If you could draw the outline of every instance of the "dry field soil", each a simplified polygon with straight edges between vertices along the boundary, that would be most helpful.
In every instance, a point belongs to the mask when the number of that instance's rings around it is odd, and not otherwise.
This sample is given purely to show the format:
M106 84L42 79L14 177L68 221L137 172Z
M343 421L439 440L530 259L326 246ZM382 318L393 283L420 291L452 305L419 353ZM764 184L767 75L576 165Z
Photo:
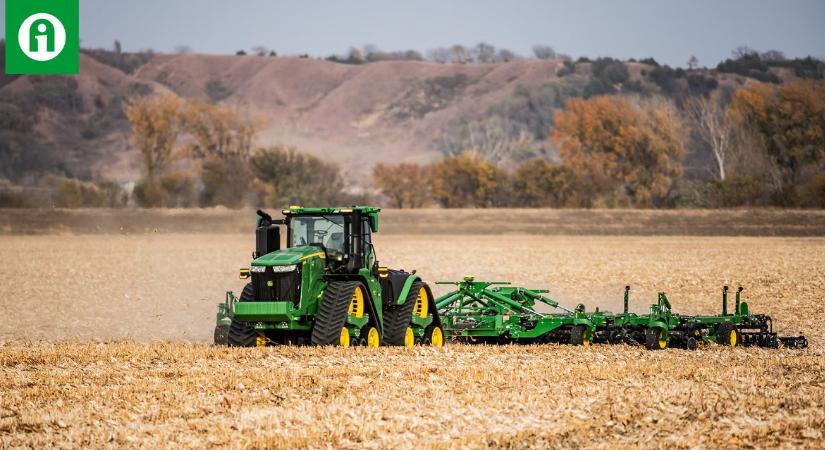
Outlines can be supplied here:
M692 352L672 349L656 352L625 346L537 346L347 349L294 348L230 349L209 346L216 307L226 290L240 291L237 269L247 264L253 244L252 233L161 232L77 234L71 233L0 236L0 448L37 447L100 447L375 448L526 447L821 448L825 435L825 237L620 236L525 234L378 234L375 241L382 264L416 270L427 280L455 280L465 275L551 289L550 296L569 307L579 303L619 310L624 285L632 285L632 309L642 312L664 290L679 313L718 313L721 285L743 286L752 311L770 314L780 333L807 335L811 346L805 350L728 349L711 346Z

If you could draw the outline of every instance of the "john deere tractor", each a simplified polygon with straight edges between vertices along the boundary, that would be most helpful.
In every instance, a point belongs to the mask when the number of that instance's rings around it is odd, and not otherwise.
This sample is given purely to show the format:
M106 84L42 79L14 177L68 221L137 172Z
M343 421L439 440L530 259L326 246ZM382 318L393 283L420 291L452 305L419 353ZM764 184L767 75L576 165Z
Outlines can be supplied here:
M257 212L256 231L256 247L250 267L240 269L240 277L249 280L239 297L227 291L225 303L219 304L214 339L215 344L244 347L277 344L350 346L357 345L376 347L380 345L411 346L417 344L442 346L444 341L443 330L430 288L414 271L393 270L380 266L372 240L372 233L378 232L380 208L365 206L354 206L347 208L306 208L294 206L282 211L284 218L274 219L262 210ZM285 232L285 246L281 245L281 234Z

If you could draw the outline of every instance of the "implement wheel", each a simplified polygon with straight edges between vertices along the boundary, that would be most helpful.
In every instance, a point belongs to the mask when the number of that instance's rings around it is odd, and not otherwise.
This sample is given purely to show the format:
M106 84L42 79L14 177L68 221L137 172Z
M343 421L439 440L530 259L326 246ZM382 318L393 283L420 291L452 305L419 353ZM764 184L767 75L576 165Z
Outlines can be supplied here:
M250 324L246 322L238 321L233 316L227 335L227 342L229 346L238 347L252 347L256 346L258 334ZM239 301L243 302L254 301L254 292L251 282L244 287L240 296Z
M736 347L739 336L738 330L731 324L727 323L723 323L717 328L716 341L717 344L725 346L728 346L732 348Z
M666 334L664 329L658 328L650 328L645 330L645 347L650 350L659 350L667 348L667 341Z
M219 346L228 346L228 341L229 327L225 326L217 325L214 331L214 345Z
M326 345L346 347L350 347L350 331L345 327L348 314L351 312L355 314L363 314L363 304L366 290L361 282L353 281L333 281L328 284L321 302L311 334L311 344L316 345Z
M428 297L427 291L423 282L415 281L412 285L405 301L402 305L392 305L385 310L383 318L384 320L384 343L393 346L410 346L414 345L414 334L410 325L413 313L415 312L420 316L422 309L426 314L426 307L422 305L420 298L422 294ZM418 306L417 310L414 309Z
M587 328L583 325L576 325L571 328L570 343L572 345L581 345L587 347L589 347L591 343L591 339L588 335Z

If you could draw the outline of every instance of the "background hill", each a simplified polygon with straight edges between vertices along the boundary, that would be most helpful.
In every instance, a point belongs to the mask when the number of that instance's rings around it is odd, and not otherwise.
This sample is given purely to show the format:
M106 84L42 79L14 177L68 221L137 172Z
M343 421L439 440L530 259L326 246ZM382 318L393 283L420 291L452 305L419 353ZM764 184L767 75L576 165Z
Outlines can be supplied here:
M494 163L508 166L536 156L558 162L560 154L549 138L555 112L563 107L566 98L611 94L665 97L679 106L687 96L721 93L722 97L754 80L780 83L799 78L822 78L825 65L814 59L752 64L747 54L719 65L716 69L672 69L653 60L620 61L609 58L572 60L551 54L535 59L505 58L496 62L448 63L426 60L417 55L413 60L354 61L272 56L128 53L88 49L82 52L78 77L0 76L0 176L18 184L37 185L45 175L90 180L112 180L122 185L140 180L142 168L138 152L129 144L131 129L123 108L129 99L162 94L234 107L261 127L254 146L289 145L339 165L349 188L356 190L372 186L371 171L376 164L405 162L428 163L474 146ZM701 144L688 140L685 173L701 177L713 170L712 154ZM524 143L518 150L500 154L495 147L498 135Z

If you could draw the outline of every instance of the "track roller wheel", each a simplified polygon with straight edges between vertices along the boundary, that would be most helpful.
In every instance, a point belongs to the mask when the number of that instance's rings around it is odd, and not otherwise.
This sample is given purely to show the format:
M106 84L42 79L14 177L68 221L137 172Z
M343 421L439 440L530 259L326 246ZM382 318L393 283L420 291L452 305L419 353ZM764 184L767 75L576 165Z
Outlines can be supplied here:
M363 303L365 289L362 283L355 281L333 281L328 284L321 302L311 334L311 344L316 345L327 345L349 347L351 342L349 330L345 326L348 313L353 310L352 304L357 303L353 312L358 313L358 305L359 291L361 300Z
M405 329L404 335L404 339L403 346L406 347L412 347L415 345L416 341L415 335L413 330L410 326Z
M583 325L576 325L571 328L570 343L572 345L581 345L587 347L589 347L591 343L591 340L586 327Z
M380 344L380 335L376 327L368 326L368 330L366 333L366 338L361 338L364 340L364 344L368 347L378 347Z
M720 345L727 346L732 348L736 347L739 335L737 330L732 324L724 323L718 326L716 337L716 343Z
M686 339L685 344L685 348L692 351L697 349L698 348L698 344L697 340L693 337L691 336Z
M443 347L444 343L444 339L443 330L440 326L434 325L430 325L425 331L424 338L422 342L425 345L430 345L434 347Z
M664 330L660 328L650 328L645 330L645 347L650 350L659 350L667 348L667 341L666 334Z

